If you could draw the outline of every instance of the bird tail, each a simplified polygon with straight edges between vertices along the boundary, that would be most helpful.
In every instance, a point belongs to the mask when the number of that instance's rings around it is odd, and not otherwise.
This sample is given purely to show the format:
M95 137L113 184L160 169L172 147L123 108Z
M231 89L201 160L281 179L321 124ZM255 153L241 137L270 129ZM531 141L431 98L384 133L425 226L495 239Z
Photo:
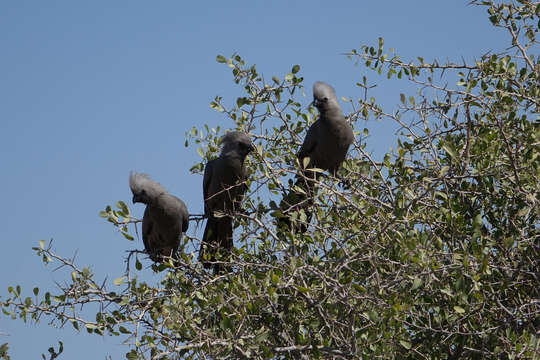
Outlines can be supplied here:
M227 216L217 217L213 215L209 215L203 236L199 253L199 259L205 268L209 268L213 267L215 271L219 271L222 269L222 265L217 262L217 260L221 261L226 260L233 246L233 230L231 217Z

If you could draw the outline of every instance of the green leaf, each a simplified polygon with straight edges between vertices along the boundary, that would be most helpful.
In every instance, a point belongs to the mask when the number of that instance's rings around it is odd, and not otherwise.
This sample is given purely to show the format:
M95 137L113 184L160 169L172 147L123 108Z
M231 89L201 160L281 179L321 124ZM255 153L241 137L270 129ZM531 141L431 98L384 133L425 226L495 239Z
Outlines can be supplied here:
M300 66L298 65L294 65L291 71L294 75L295 74L300 70Z
M415 277L413 281L413 283L411 289L411 290L415 290L421 286L423 282L422 281L420 278L416 277Z
M65 300L66 296L64 295L58 295L60 296L55 296L54 295L53 300L59 303L63 303Z
M130 213L129 209L125 202L121 201L118 201L116 205L125 215L129 215Z
M124 284L126 279L128 278L125 276L118 278L113 281L113 284L118 286Z
M377 323L380 319L379 315L373 310L371 310L367 312L367 314L368 318L373 322Z
M460 306L454 306L453 308L457 313L461 314L465 313L465 309Z
M219 63L223 63L227 62L227 60L224 56L220 55L217 55L216 57L216 61Z
M123 326L119 326L119 331L124 334L130 334L132 333Z
M409 341L401 340L399 341L400 343L405 349L410 350L411 348L412 347L410 342Z
M131 360L137 360L139 358L136 350L132 350L125 354L126 358L126 359Z
M198 153L200 157L204 159L205 157L204 150L201 148L197 148L197 153Z
M443 149L447 152L450 157L454 159L458 156L456 151L454 147L449 143L448 142L444 142L442 145Z
M8 343L5 343L0 346L0 357L5 358L7 360L11 359L10 358L7 354L9 347Z
M479 228L483 227L483 221L482 216L481 214L477 214L474 219L473 222L473 227L475 228Z

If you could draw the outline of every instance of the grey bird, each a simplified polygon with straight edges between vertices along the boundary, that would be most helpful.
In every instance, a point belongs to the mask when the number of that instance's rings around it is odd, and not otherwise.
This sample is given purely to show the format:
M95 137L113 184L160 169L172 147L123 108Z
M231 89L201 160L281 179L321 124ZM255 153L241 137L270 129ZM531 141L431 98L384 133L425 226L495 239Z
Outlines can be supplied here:
M222 150L219 157L208 162L205 168L203 179L203 190L205 214L208 218L201 244L199 255L199 260L203 262L204 267L209 268L216 259L216 253L221 250L230 251L233 246L233 231L232 216L241 210L240 203L247 189L246 181L247 177L244 161L247 155L255 149L248 135L244 132L234 131L226 134L221 140ZM214 269L220 269L220 266L214 266Z
M323 82L317 81L313 87L313 104L319 111L319 117L309 128L303 143L297 155L302 167L305 159L309 158L307 165L296 177L295 187L299 187L302 191L291 191L283 200L281 205L282 211L303 209L306 214L306 224L311 220L311 212L309 208L313 205L313 198L315 194L315 183L320 173L308 170L315 168L325 170L335 177L338 170L345 159L349 146L354 142L354 136L352 128L346 121L340 106L333 87ZM284 225L286 229L290 229L290 218L283 217L278 220L278 226ZM300 231L305 231L308 225L304 224L300 227Z
M165 257L174 257L178 249L182 236L188 229L189 221L188 223L189 214L186 206L184 202L178 198L168 193L163 186L151 179L148 175L139 173L130 172L129 183L133 196L133 204L138 202L146 204L146 208L143 216L142 229L142 236L144 245L146 251L154 262L162 262Z

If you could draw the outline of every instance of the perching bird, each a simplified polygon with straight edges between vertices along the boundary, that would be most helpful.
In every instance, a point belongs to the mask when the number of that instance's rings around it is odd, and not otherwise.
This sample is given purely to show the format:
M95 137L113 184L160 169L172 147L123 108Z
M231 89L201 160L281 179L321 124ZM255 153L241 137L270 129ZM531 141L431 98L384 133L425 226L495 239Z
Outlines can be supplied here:
M184 202L178 198L170 194L158 183L149 178L146 174L131 172L129 179L130 188L133 194L133 203L141 202L147 205L144 213L142 227L142 236L144 245L146 251L154 262L159 262L163 261L164 257L173 257L178 249L183 234L187 231L189 223L188 220L189 214L186 206Z
M203 190L205 214L208 218L201 244L199 255L200 260L206 268L211 266L210 262L216 261L215 254L221 249L228 251L233 248L233 235L232 216L241 209L240 203L247 188L246 182L247 174L244 164L245 157L255 149L248 135L244 132L234 131L226 134L221 140L222 150L219 157L208 162L205 168L203 180ZM215 265L215 269L221 268Z
M309 157L309 161L305 169L296 176L295 186L300 188L303 192L291 191L283 200L281 206L283 210L296 209L304 209L308 224L311 218L311 213L309 209L312 205L315 194L315 181L320 173L308 170L312 168L316 168L329 171L331 175L335 176L346 156L349 146L354 142L354 136L352 128L346 121L333 88L324 82L316 82L313 87L313 93L314 97L313 104L319 111L319 117L308 130L303 143L297 155L302 167L305 158ZM290 219L286 217L279 220L278 225L290 228ZM304 225L300 229L304 232L308 226Z

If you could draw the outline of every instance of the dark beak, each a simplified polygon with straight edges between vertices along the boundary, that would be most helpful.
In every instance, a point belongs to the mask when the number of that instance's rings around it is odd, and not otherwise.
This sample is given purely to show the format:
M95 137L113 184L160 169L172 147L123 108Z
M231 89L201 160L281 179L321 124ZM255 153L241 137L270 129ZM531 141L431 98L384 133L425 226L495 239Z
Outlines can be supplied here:
M319 108L319 107L322 103L321 101L315 98L314 99L312 103L313 106L317 108Z
M137 195L134 195L132 199L133 204L137 203L138 201L139 203L139 199Z

